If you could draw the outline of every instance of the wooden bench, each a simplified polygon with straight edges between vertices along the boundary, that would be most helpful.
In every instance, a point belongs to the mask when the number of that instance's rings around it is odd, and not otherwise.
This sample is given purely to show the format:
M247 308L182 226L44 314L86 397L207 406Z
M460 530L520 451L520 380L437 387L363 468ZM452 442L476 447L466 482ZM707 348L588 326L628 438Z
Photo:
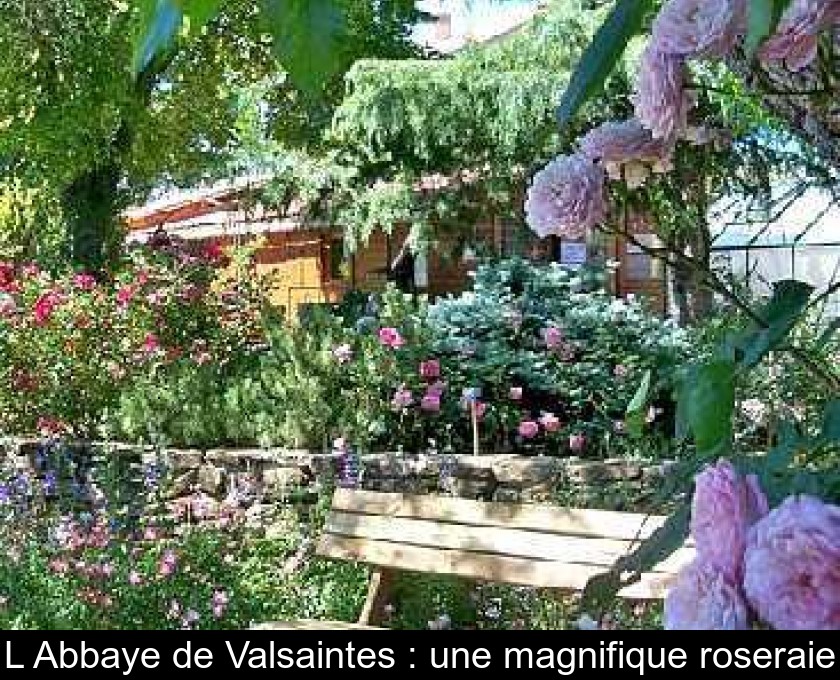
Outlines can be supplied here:
M340 489L335 492L329 514L315 553L323 557L367 563L375 567L365 604L358 622L310 621L278 622L255 626L264 629L325 629L374 628L384 620L395 572L406 571L458 576L473 580L581 592L593 577L608 572L619 558L627 554L662 525L666 518L662 516L541 505L485 502L426 495L412 495ZM639 600L661 599L677 571L693 558L693 549L688 544L619 592L620 597Z

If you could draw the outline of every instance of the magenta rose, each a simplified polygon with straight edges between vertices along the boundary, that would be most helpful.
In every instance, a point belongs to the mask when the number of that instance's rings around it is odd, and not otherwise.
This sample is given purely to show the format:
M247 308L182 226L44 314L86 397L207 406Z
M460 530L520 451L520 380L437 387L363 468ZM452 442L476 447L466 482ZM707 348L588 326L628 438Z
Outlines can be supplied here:
M422 398L420 406L423 411L432 412L439 412L441 407L441 399L439 394L427 392Z
M737 584L731 577L714 566L699 558L680 571L675 582L668 591L664 603L664 626L666 630L745 630L749 628L749 613L743 596Z
M827 504L810 496L794 496L787 499L754 526L749 534L744 561L744 589L749 602L764 622L777 629L786 630L840 630L840 507Z
M706 467L695 479L695 489L692 505L691 532L696 544L698 555L736 581L740 581L743 569L743 559L748 529L768 512L767 500L754 477L743 478L728 461L721 460L715 465Z
M439 377L441 372L440 361L433 359L420 362L419 370L421 377L428 379L435 379Z
M381 344L396 350L405 344L405 340L397 329L392 327L385 327L380 329L378 336Z
M582 154L558 157L534 176L528 190L525 208L527 225L541 238L555 235L572 239L579 239L590 229L604 220L607 211L604 190L605 175L603 169Z

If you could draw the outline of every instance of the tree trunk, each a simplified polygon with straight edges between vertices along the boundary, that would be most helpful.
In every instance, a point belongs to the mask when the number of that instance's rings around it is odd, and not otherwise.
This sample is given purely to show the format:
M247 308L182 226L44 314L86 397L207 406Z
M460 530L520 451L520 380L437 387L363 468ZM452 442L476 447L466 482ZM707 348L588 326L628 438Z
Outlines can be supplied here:
M113 255L113 248L119 232L118 218L119 204L118 198L119 192L118 187L121 176L120 165L116 160L111 159L90 169L75 179L64 192L62 200L65 215L69 225L72 262L76 267L89 272L102 272Z

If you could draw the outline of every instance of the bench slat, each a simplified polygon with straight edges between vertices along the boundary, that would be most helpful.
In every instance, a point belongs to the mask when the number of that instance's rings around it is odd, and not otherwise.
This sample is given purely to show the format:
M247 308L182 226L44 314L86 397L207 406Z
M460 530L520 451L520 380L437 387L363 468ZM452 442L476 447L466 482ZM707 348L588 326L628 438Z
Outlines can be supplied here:
M455 576L491 582L579 591L584 589L591 578L606 571L604 567L599 566L535 560L526 558L485 554L461 550L430 548L426 547L326 534L320 540L317 553L333 558L360 562L402 570ZM662 597L668 585L674 577L673 573L644 573L640 581L619 592L622 597L637 599L656 599Z
M633 542L629 541L540 533L517 529L468 525L417 519L333 512L329 516L324 529L325 533L351 537L437 548L506 555L548 561L557 561L568 563L590 564L609 567L620 557L630 552Z
M584 536L622 540L644 539L648 537L665 522L667 517L643 514L495 502L491 503L436 496L423 496L345 489L337 489L334 495L332 509L345 512L455 522L466 525L514 528L554 534Z

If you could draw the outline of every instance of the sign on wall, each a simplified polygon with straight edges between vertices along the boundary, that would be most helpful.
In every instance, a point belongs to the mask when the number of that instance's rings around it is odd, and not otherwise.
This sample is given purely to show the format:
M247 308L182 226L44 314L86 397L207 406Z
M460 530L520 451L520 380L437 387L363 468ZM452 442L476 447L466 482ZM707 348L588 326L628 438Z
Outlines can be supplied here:
M587 244L582 242L572 242L562 241L560 247L560 263L569 266L583 266L587 261L588 253Z

